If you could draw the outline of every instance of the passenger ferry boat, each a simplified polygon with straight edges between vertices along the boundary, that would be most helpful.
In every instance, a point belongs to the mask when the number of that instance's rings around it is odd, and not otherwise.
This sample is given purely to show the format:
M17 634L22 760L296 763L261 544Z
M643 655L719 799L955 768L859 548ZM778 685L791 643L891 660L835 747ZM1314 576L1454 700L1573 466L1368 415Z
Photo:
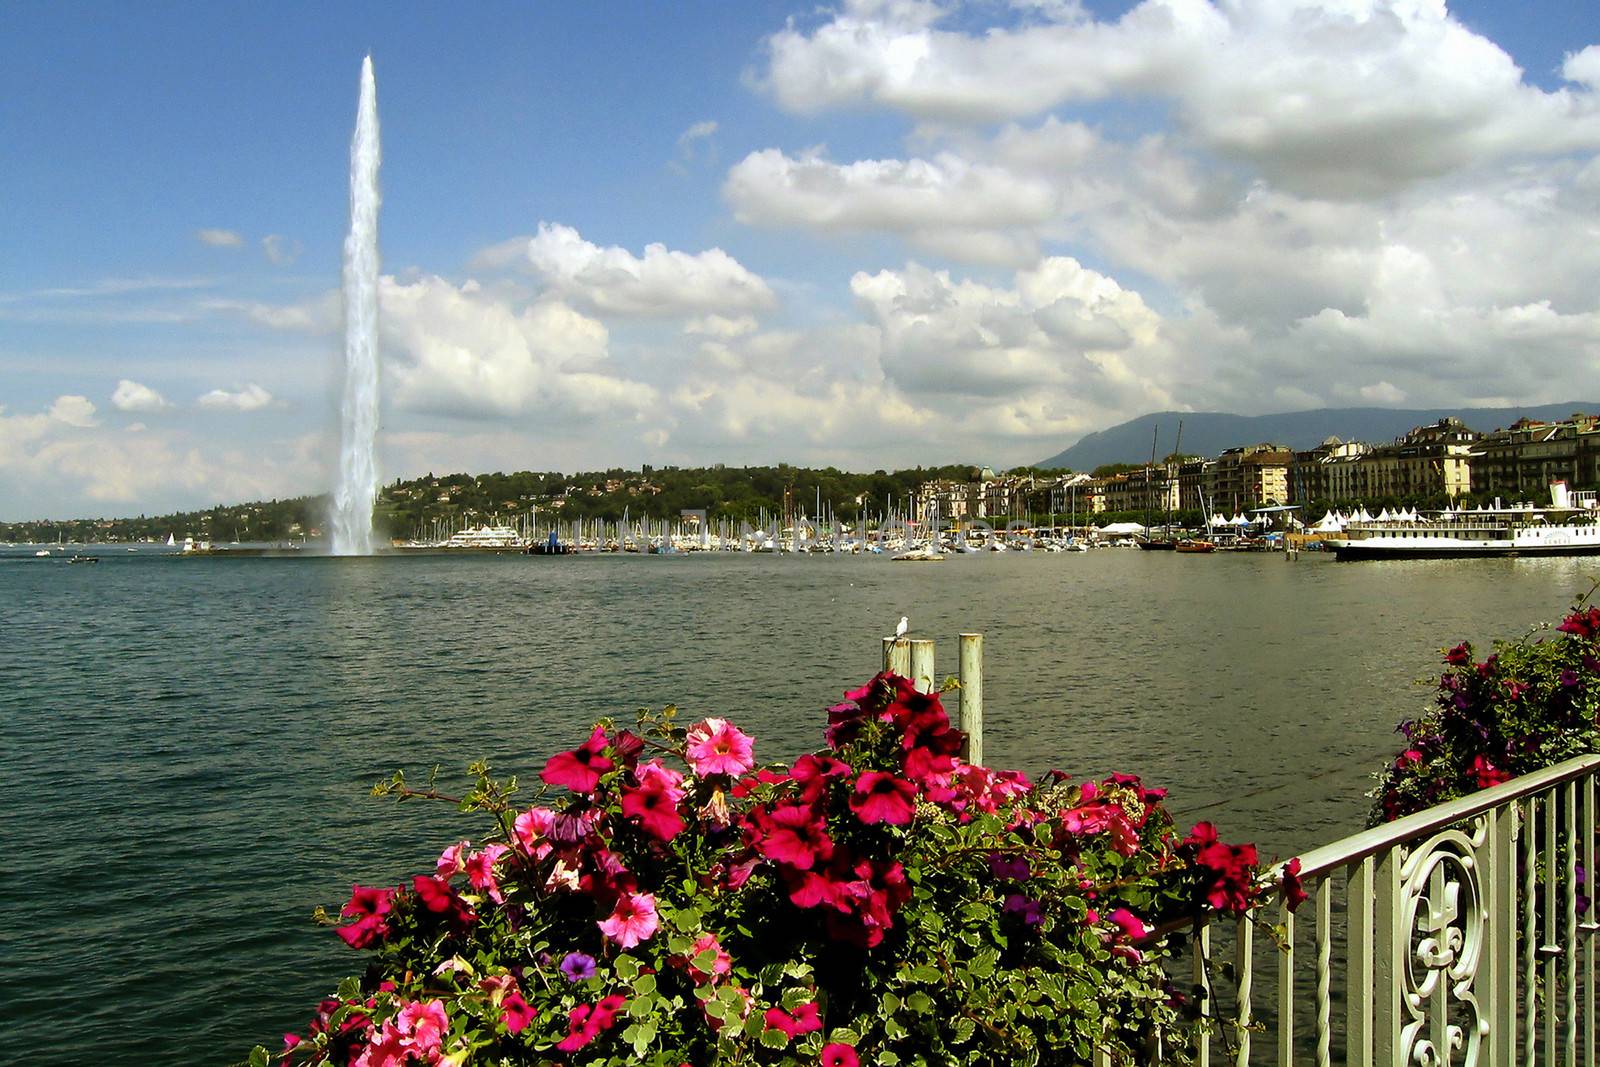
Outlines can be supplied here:
M1339 539L1327 539L1338 560L1551 556L1600 554L1600 516L1594 492L1569 493L1564 482L1552 484L1552 505L1541 509L1531 506L1442 512L1436 518L1351 523Z
M515 529L505 526L490 526L486 524L476 529L464 529L453 534L437 547L448 549L485 550L523 550L527 545Z

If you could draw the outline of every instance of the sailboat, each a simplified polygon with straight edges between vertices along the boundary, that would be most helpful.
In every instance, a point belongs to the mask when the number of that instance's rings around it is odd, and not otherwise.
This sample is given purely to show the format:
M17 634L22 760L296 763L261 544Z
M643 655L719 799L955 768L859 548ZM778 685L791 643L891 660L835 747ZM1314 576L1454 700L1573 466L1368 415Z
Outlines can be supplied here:
M1170 498L1167 502L1167 520L1163 538L1157 539L1150 536L1150 526L1149 502L1154 492L1153 470L1156 456L1159 425L1153 432L1151 459L1146 469L1146 514L1145 535L1136 542L1141 550L1168 551L1176 550L1176 543L1171 535ZM1181 420L1179 424L1178 439L1181 443L1181 429L1182 425ZM1168 495L1164 489L1164 497Z

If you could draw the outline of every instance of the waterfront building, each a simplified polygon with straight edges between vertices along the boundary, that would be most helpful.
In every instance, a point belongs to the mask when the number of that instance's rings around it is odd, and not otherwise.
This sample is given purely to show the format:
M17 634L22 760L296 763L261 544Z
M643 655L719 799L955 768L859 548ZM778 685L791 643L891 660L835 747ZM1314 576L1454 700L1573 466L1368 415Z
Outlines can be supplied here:
M1179 506L1178 480L1162 467L1146 469L1139 469L1098 479L1098 487L1104 502L1103 510L1109 512L1141 512L1164 513Z
M1377 447L1355 460L1354 493L1333 499L1379 500L1384 498L1419 497L1441 495L1456 498L1472 491L1471 454L1480 435L1466 427L1458 418L1446 417L1433 424L1415 428L1389 445Z
M1209 468L1207 480L1207 496L1215 510L1236 511L1287 503L1289 499L1289 470L1295 454L1285 446L1269 443L1260 443L1225 450Z
M1312 450L1295 452L1290 471L1289 503L1304 504L1316 501L1348 499L1333 488L1334 482L1349 483L1354 461L1371 450L1371 446L1363 442L1353 441L1346 442L1335 436L1330 436Z
M1210 481L1215 461L1197 457L1190 457L1173 464L1177 483L1177 507L1181 509L1204 510L1205 506L1202 500L1202 494L1210 501Z
M1470 455L1471 483L1474 492L1542 500L1552 482L1565 480L1572 489L1600 489L1600 417L1580 413L1560 422L1521 419L1505 430L1497 430L1478 439Z

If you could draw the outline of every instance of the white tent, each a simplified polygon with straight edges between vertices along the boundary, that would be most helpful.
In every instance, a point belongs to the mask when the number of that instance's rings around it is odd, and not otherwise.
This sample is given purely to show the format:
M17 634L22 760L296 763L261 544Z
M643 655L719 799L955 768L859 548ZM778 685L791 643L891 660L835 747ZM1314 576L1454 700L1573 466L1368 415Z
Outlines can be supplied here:
M1310 529L1316 532L1325 533L1342 531L1345 524L1342 518L1335 515L1333 511L1329 511Z
M1136 522L1122 522L1112 524L1099 528L1098 533L1107 536L1122 536L1142 534L1146 533L1146 527Z
M1235 515L1229 524L1235 526L1246 526L1251 525L1250 520L1244 517L1242 513Z
M1360 509L1358 513L1352 516L1352 521L1362 523L1370 523L1375 521L1373 517L1363 505Z
M1386 522L1391 522L1394 517L1386 506L1377 517L1376 521L1381 523Z

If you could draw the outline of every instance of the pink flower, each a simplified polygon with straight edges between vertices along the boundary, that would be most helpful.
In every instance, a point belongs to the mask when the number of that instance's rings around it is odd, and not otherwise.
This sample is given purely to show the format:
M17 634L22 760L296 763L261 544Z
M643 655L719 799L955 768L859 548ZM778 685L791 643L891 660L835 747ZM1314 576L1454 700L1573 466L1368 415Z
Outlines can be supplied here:
M549 854L552 846L545 840L554 824L555 812L547 808L534 807L518 815L513 823L517 842L522 850L537 859L542 859Z
M859 1067L859 1059L854 1047L850 1045L836 1042L825 1045L821 1051L819 1062L822 1067Z
M504 899L494 873L494 866L509 849L505 845L494 843L486 846L481 850L468 856L462 865L473 888L486 893L495 903L503 903Z
M639 767L638 773L639 785L623 789L622 808L624 815L637 821L646 832L663 841L670 840L685 827L677 807L686 794L680 785L682 777L678 772L666 768L656 760Z
M1471 652L1470 645L1464 642L1448 650L1445 654L1445 662L1450 665L1465 665L1471 661Z
M820 1020L817 1002L808 1002L797 1007L792 1015L777 1007L769 1009L763 1017L767 1028L781 1031L791 1040L820 1029L822 1025Z
M753 739L723 719L709 718L690 727L687 733L687 759L695 774L702 777L715 774L740 775L753 768Z
M753 817L758 836L754 843L756 850L768 858L801 870L809 870L818 859L826 860L832 853L832 842L826 833L824 822L812 808L794 804L780 804L769 813L758 810Z
M916 786L884 772L868 771L862 773L857 780L854 794L850 799L850 806L863 823L872 824L905 825L913 821Z
M469 843L464 841L452 845L443 850L437 861L436 868L436 873L439 878L447 880L463 871L463 852Z
M355 923L338 928L336 932L350 947L358 949L366 948L383 939L388 933L386 918L391 909L394 893L394 889L354 885L350 899L341 911L341 915L358 919Z
M433 1056L440 1050L444 1034L448 1032L449 1022L444 1004L437 999L424 1002L410 1002L402 1008L395 1021L395 1027L405 1040L404 1044L408 1051L422 1058Z
M1129 910L1125 908L1117 908L1107 915L1108 921L1117 926L1122 936L1130 940L1137 940L1147 935L1151 928Z
M619 897L611 915L598 923L600 930L610 939L625 949L631 948L650 938L656 932L659 923L654 896L650 894L623 893Z
M518 1034L529 1025L537 1015L537 1010L529 1005L519 991L511 990L504 998L501 1005L502 1011L501 1020L511 1034Z
M614 763L603 754L608 742L603 728L596 726L589 740L577 749L552 756L541 773L541 777L547 784L565 787L579 793L592 793L597 786L602 774L614 769Z

